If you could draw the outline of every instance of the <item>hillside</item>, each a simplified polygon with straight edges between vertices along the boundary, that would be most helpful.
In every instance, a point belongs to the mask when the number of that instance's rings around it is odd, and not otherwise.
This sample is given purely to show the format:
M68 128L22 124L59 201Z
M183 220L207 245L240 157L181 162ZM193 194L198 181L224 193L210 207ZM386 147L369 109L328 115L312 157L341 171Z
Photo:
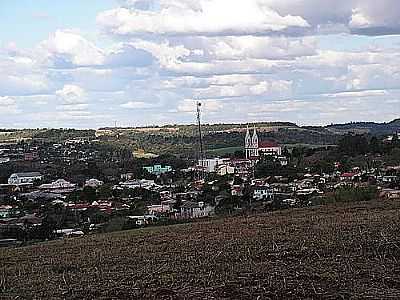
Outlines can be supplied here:
M343 135L348 133L369 134L381 136L390 134L400 130L400 120L395 120L389 123L357 122L324 126L299 126L293 123L285 122L261 122L249 124L250 129L255 126L259 133L260 140L273 140L285 145L296 145L301 144L307 147L323 146L336 144ZM113 142L128 145L135 149L142 148L149 152L160 154L171 153L189 157L197 153L198 133L198 129L196 125L167 125L163 126L130 128L103 128L98 130L96 134L106 141L112 140ZM247 124L205 124L202 126L205 148L209 154L219 155L232 153L241 149ZM113 139L118 134L118 140Z
M133 151L143 150L148 153L163 154L172 154L192 158L196 156L198 145L198 126L193 125L172 125L130 128L101 128L96 130L52 129L30 130L20 130L0 132L0 143L15 142L26 139L44 140L58 143L68 139L81 138L97 139L106 144L127 148ZM290 147L301 144L306 147L314 147L330 145L335 145L343 135L350 132L354 133L378 135L387 135L400 130L400 119L387 123L358 122L325 126L299 126L293 123L285 122L260 122L248 125L257 128L261 140L272 140ZM205 150L211 155L231 154L242 149L247 124L204 124L202 128L203 132Z
M387 123L363 122L355 122L344 124L338 124L327 126L327 130L328 129L335 133L345 133L349 132L362 133L367 133L375 135L387 135L396 132L400 131L400 119L397 119Z
M370 202L362 204L353 204L284 211L248 217L237 217L176 226L140 230L103 235L97 235L76 239L59 241L25 248L0 250L2 265L0 287L2 299L209 299L366 299L395 299L400 297L400 268L398 264L400 257L400 238L398 234L400 223L400 202Z

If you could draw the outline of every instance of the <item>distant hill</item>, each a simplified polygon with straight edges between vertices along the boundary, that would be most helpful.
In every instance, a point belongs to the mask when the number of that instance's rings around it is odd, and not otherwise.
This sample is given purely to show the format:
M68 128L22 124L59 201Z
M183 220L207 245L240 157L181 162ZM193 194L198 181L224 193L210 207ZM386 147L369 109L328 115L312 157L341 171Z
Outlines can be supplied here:
M388 123L363 122L355 122L343 124L334 124L325 127L335 133L347 133L351 132L358 133L368 133L374 135L385 135L400 131L400 119L396 119Z
M248 124L244 123L230 124L203 124L202 128L205 150L216 155L220 153L234 152L243 148L244 137L247 126L251 129L256 126L260 140L271 140L287 146L302 145L315 147L319 146L336 145L343 135L349 133L368 134L380 136L388 135L400 131L400 118L387 123L363 122L353 122L345 124L334 124L327 126L302 126L289 122L259 122ZM95 130L57 129L21 130L0 132L0 142L9 142L32 138L38 140L45 140L53 142L61 142L65 140L82 137L96 139L108 144L115 146L128 148L134 151L141 149L147 152L158 154L175 154L185 157L192 157L198 152L198 130L197 125L193 124L180 125L175 124L171 125L139 127L131 128L114 128L108 127Z

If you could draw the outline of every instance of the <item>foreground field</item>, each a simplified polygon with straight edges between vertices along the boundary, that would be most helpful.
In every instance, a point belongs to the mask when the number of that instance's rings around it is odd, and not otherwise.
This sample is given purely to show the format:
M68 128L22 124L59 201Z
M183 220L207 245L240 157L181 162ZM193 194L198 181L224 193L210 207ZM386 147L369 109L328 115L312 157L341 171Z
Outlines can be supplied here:
M400 299L400 203L371 203L324 207L280 212L256 216L231 218L193 224L92 236L80 239L59 241L27 248L0 250L0 256L2 264L0 275L0 298L7 299L212 299Z

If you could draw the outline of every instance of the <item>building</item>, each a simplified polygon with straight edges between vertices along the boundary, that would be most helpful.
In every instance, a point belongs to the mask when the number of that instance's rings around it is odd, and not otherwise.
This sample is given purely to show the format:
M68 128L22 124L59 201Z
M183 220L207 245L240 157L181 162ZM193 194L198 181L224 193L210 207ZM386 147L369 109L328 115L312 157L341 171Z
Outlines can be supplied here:
M124 173L126 174L121 174L121 176L120 176L122 180L133 180L135 178L134 173Z
M250 133L248 126L247 128L245 140L245 150L246 158L248 159L254 157L259 157L259 142L258 137L255 126L252 137Z
M95 179L90 179L86 181L85 184L86 187L97 188L103 185L104 183L105 182Z
M123 182L121 182L118 187L131 189L139 188L148 189L148 190L153 188L157 186L154 180L149 180L143 179L141 180L135 180Z
M255 161L254 160L244 159L232 159L229 164L230 166L234 168L235 172L235 174L242 178L247 178L251 176L253 172L253 169Z
M159 176L160 175L168 173L173 171L173 169L171 166L167 166L169 165L163 167L162 165L153 165L155 166L151 166L143 167L144 171L145 170L149 173L153 175Z
M227 165L230 161L230 159L223 158L225 159L217 158L213 158L211 159L207 159L199 160L198 163L198 167L204 170L205 172L210 173L214 173L218 171L220 165Z
M360 174L352 172L347 172L340 175L340 181L345 182L343 181L350 182L354 181L359 178L360 178Z
M0 164L5 163L6 163L10 162L10 158L8 157L0 157Z
M179 219L191 219L202 218L211 216L214 212L214 208L208 205L203 202L198 202L186 201L181 205L180 210L180 212L175 216Z
M260 142L259 145L258 152L260 156L263 155L268 155L281 156L282 154L282 147L280 146L275 142L270 141L268 142Z
M76 188L76 184L73 184L63 179L59 179L49 184L43 184L39 186L39 189L44 190L72 190Z
M257 201L273 201L274 195L274 193L273 189L268 186L254 186L253 189L253 199Z
M38 159L39 157L38 153L36 152L32 152L28 153L25 153L24 156L24 160L27 161L33 161Z
M247 129L245 139L245 153L247 159L253 158L257 158L263 155L267 155L282 156L282 147L275 142L271 141L259 141L257 131L255 127L252 135L251 136L248 126Z
M222 164L217 166L217 171L216 169L217 174L221 176L226 176L224 175L231 174L229 175L235 174L235 168L227 164Z
M43 176L38 172L28 172L26 173L15 173L10 176L8 180L8 184L14 185L27 184L32 184L37 181L41 181L43 178Z

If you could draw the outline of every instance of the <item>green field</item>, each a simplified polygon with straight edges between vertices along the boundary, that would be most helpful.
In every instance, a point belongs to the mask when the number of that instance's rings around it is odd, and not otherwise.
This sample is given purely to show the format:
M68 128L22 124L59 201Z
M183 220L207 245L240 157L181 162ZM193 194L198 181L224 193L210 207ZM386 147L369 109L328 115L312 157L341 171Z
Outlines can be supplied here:
M236 153L234 152L239 151L243 151L243 147L228 147L226 148L221 148L209 150L206 151L206 153L211 155L220 156L230 154Z

